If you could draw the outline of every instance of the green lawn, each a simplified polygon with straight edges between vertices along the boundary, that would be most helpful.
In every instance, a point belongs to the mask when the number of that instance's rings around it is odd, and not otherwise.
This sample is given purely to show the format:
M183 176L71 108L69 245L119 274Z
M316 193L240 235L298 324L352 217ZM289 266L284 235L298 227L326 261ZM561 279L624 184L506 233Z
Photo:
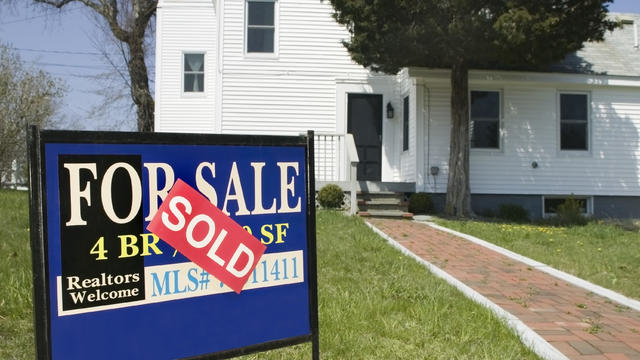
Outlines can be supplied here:
M320 319L321 359L537 359L535 355L525 348L515 335L488 311L462 296L459 292L433 276L422 266L401 254L376 235L358 218L348 217L336 212L319 212L318 218L319 318ZM30 255L28 240L27 193L0 191L0 323L0 359L34 359L32 318ZM310 359L310 345L304 345L251 355L246 359Z
M34 359L34 353L31 256L29 238L28 194L24 192L10 191L0 191L0 359Z
M592 221L584 226L563 227L529 224L514 224L479 221L467 221L438 219L435 223L461 232L475 236L579 277L634 298L640 299L640 232L636 230L626 230L619 226L598 221Z

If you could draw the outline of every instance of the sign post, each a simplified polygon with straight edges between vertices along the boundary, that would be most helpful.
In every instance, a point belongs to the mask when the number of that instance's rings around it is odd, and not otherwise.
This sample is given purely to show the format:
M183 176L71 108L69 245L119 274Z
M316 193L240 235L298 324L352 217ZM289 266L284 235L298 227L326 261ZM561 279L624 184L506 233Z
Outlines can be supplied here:
M33 260L36 343L38 359L220 359L312 341L312 359L319 359L315 230L315 195L313 167L313 135L289 137L186 134L41 131L30 127L31 235Z

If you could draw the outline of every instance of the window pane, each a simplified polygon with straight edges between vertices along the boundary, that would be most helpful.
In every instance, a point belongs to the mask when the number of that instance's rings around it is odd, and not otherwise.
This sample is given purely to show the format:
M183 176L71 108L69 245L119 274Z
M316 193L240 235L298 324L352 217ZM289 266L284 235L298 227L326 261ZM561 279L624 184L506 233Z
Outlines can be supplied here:
M558 206L562 204L565 200L566 199L558 198L545 198L544 203L544 212L547 213L556 213L557 209Z
M553 214L557 212L557 208L567 200L566 198L545 198L544 203L544 212L548 214ZM583 198L582 199L578 198L579 199L573 198L579 203L580 207L582 213L587 213L587 209L586 205L588 200Z
M471 91L471 118L484 118L499 119L499 93L495 91Z
M472 134L471 146L477 148L499 148L499 121L473 121L471 125L472 127Z
M587 150L587 123L569 123L565 122L561 124L561 150Z
M561 120L587 120L588 116L587 103L587 94L560 94L560 104Z
M257 52L272 53L274 50L274 29L248 29L247 52Z
M274 2L250 1L248 4L248 25L263 25L274 26Z
M184 92L204 92L204 74L184 74Z
M204 72L204 54L184 54L184 68L186 72Z
M405 97L403 101L403 151L404 151L408 150L409 146L409 138L408 140L409 134L409 97Z

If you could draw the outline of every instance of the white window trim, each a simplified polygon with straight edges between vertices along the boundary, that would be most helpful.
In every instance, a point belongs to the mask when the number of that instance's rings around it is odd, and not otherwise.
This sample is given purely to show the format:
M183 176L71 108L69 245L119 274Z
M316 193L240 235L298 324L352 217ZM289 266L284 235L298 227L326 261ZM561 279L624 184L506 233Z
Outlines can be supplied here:
M181 53L181 86L180 90L182 97L191 98L199 98L207 96L207 89L209 85L207 77L207 52L200 50L183 50ZM183 89L185 89L184 78L185 80L185 66L184 68L185 56L185 55L189 54L203 54L203 68L204 86L203 91L199 92L187 92Z
M503 89L489 88L470 88L468 96L468 101L469 125L470 127L472 122L471 113L471 93L475 91L476 92L498 92L499 98L499 115L498 119L499 123L498 132L499 139L498 140L498 148L489 148L473 147L471 144L472 136L471 127L469 130L469 147L471 152L478 153L504 154L504 146L503 142L504 136L504 106Z
M554 213L549 213L545 212L545 199L565 199L571 197L575 199L586 199L586 213L582 213L583 216L593 216L593 196L577 195L570 194L568 195L542 195L542 214L543 218L553 217L558 215Z
M279 58L279 0L244 0L244 14L243 35L243 53L246 58L261 59L265 59L270 60ZM249 1L254 2L270 2L274 4L274 49L273 53L251 52L247 52L248 30L248 5Z
M556 93L556 137L556 142L557 154L560 156L581 157L591 157L593 148L592 133L593 122L592 119L592 107L591 92L587 91L565 90L558 90ZM562 94L566 94L587 95L587 150L562 150L561 145L561 104L560 99Z
M411 117L410 119L411 113L411 96L409 92L405 93L407 94L401 97L402 107L401 132L401 142L400 146L401 150L401 154L408 153L411 149L410 132L411 134ZM405 117L404 110L404 99L408 97L408 115L407 119L408 121L407 128L408 126L407 133L407 142L408 144L407 149L404 149L404 115ZM386 106L383 106L383 118L386 118Z

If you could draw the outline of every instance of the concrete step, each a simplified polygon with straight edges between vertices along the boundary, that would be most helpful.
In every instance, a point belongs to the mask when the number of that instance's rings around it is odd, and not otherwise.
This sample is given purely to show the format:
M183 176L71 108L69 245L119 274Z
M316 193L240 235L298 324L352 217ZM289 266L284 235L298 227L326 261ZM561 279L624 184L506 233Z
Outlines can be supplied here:
M364 203L362 204L358 204L358 209L362 211L379 210L398 210L402 211L407 212L408 208L409 207L405 204L392 204L368 203Z
M405 194L402 192L392 192L383 191L379 192L360 192L357 194L358 204L358 208L360 212L373 216L388 217L402 217L405 212L407 214L408 204L405 200ZM393 214L394 210L397 214ZM375 213L378 215L370 215Z
M365 192L402 192L400 193L409 192L415 192L415 183L408 183L386 182L364 181L358 181L358 190Z
M404 199L405 196L404 193L392 192L366 192L358 191L357 194L357 198L367 200L376 199L397 198Z
M373 198L368 200L364 199L359 199L358 201L358 205L370 205L374 206L379 205L403 205L404 203L403 199L402 199L398 197L386 197L384 198Z

